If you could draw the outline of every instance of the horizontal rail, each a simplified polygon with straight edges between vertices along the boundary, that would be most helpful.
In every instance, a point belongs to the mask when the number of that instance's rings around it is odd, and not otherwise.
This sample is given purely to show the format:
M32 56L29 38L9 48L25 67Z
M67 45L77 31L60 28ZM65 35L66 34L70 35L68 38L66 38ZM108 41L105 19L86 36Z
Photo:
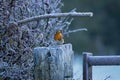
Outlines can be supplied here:
M92 53L84 52L83 55L83 80L92 80L92 66L106 66L110 65L108 66L113 65L119 65L120 67L120 55L118 56L119 55L115 56L92 56Z
M109 65L120 65L120 56L89 56L88 59L88 64L91 65L95 66L100 65L98 66Z

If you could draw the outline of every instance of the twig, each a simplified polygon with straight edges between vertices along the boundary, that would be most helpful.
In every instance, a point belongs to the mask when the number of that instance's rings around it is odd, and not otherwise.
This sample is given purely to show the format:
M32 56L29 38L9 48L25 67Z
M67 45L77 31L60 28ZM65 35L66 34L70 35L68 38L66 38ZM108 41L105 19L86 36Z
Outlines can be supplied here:
M106 80L112 77L110 75L108 76L103 80Z
M51 18L61 17L65 17L69 16L70 17L74 17L87 16L92 17L93 15L93 13L91 12L71 12L69 13L60 13L48 14L36 16L24 19L17 22L16 22L18 25L27 23L32 21L36 21L40 19Z
M64 35L76 32L81 31L87 31L87 29L85 28L80 28L82 29L78 29L70 31L64 33Z

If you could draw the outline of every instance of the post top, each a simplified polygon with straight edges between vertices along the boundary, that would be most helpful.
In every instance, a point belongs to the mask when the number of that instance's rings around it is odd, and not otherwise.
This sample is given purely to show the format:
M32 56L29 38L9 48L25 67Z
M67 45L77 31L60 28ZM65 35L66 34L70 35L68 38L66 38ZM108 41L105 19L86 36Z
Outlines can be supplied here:
M84 52L81 54L86 55L93 55L93 53L88 52Z
M45 47L35 47L34 50L39 49L46 49L53 48L66 47L72 48L72 44L70 43L66 43L68 44L58 45L51 46Z

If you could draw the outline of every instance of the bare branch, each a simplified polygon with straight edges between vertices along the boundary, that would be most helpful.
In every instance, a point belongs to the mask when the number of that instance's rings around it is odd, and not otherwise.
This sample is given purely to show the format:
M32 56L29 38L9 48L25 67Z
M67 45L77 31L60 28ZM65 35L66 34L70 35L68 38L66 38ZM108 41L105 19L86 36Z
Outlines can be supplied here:
M91 12L72 12L70 13L60 13L48 14L36 16L24 19L17 22L18 25L27 23L33 21L35 21L41 19L50 18L63 17L69 16L70 17L76 17L87 16L92 17L93 15L93 13Z
M81 31L87 31L87 29L85 28L79 28L81 29L77 29L70 31L69 31L65 33L64 34L64 35L76 32Z
M112 77L110 75L108 76L103 80L106 80Z

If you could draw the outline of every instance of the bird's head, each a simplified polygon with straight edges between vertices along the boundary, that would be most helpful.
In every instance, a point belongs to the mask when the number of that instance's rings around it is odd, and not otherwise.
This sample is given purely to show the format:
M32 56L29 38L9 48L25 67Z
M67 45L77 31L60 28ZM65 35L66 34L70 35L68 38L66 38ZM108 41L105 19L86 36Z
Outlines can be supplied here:
M62 30L59 30L55 33L62 33Z

